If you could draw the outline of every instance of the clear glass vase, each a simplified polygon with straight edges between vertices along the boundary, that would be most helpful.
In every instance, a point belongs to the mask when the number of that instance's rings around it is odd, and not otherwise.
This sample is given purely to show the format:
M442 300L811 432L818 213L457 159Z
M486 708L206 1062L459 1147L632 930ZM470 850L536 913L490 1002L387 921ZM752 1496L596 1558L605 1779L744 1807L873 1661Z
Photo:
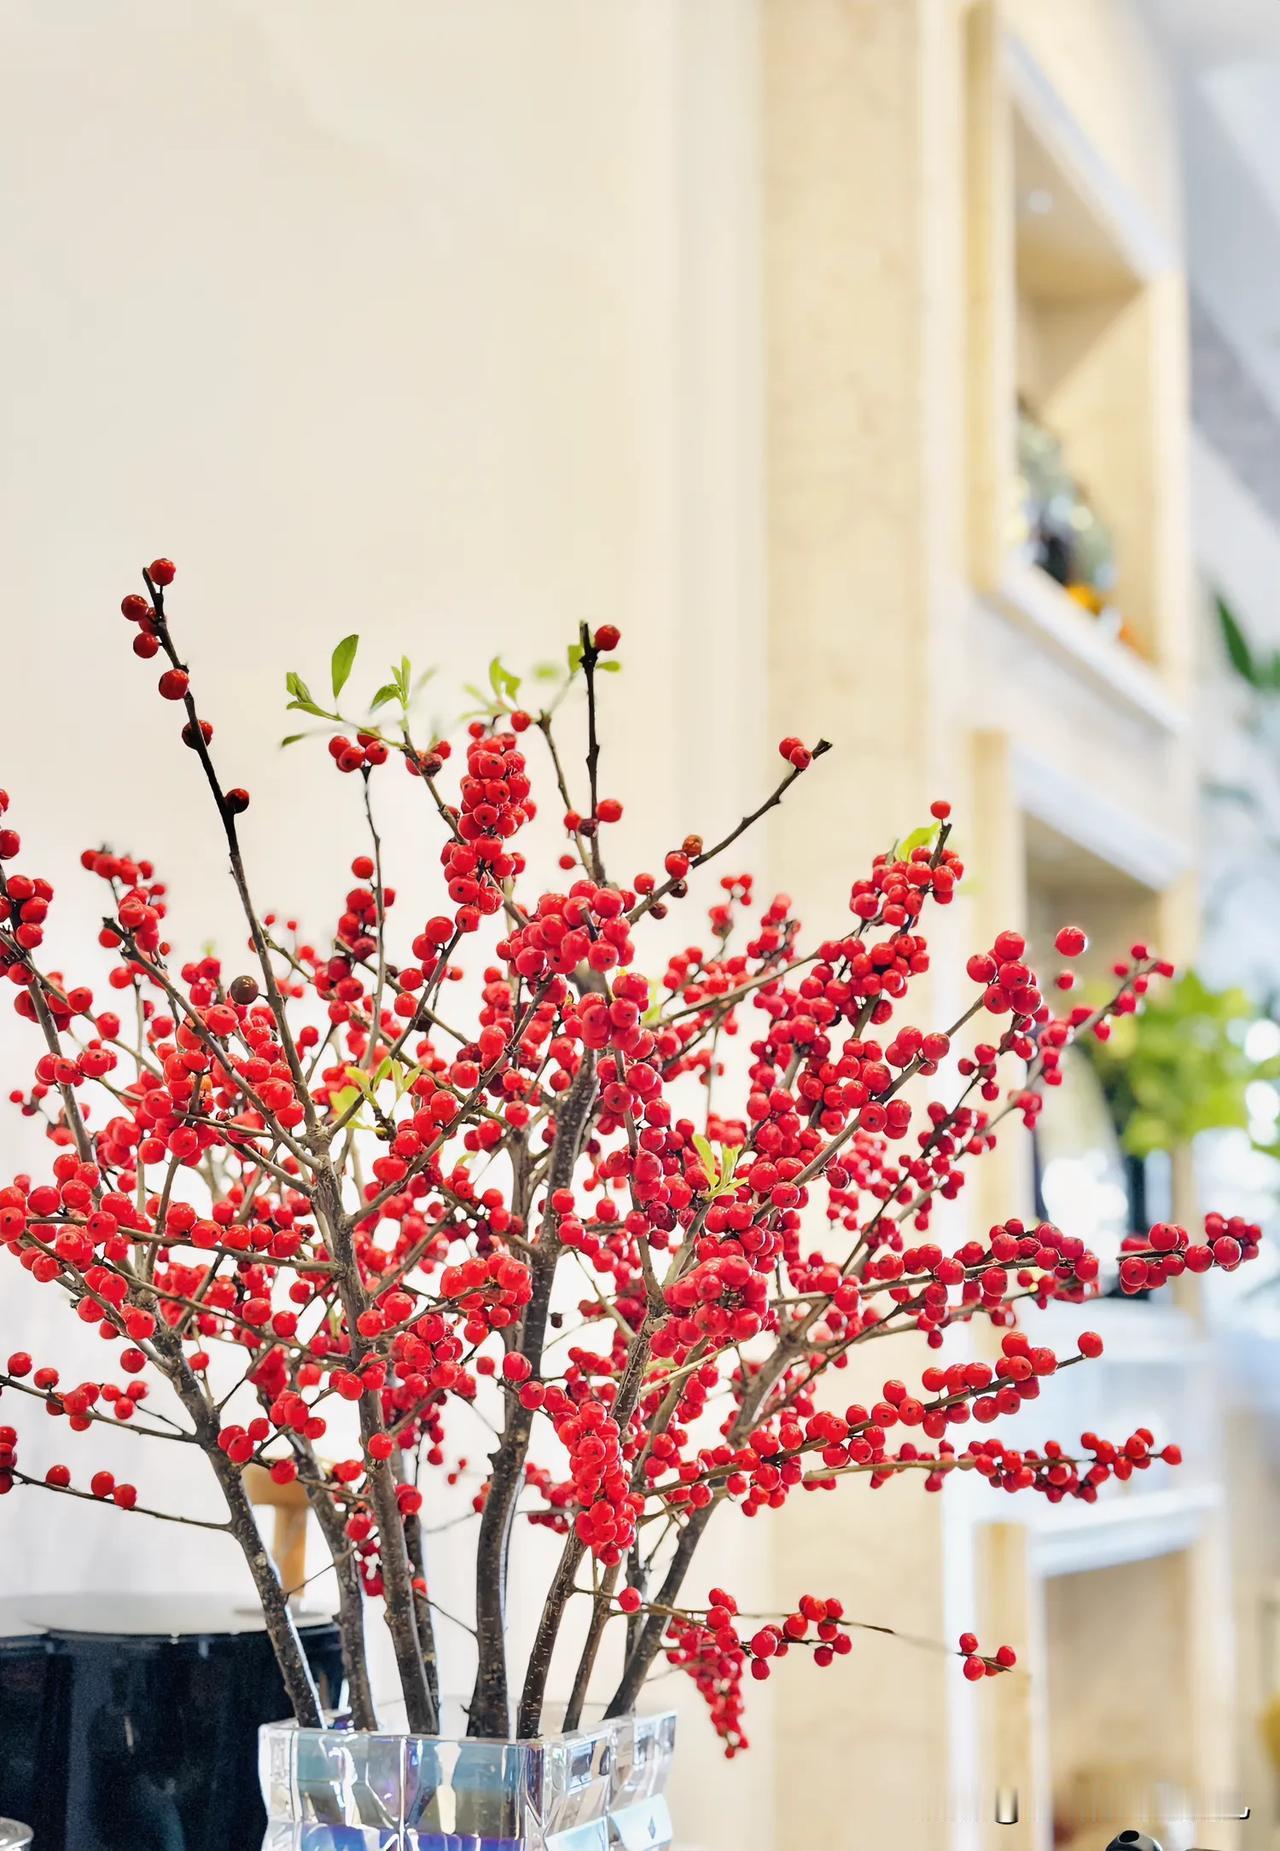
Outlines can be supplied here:
M675 1714L593 1721L576 1731L529 1741L474 1740L461 1735L431 1737L386 1731L360 1733L337 1721L327 1729L302 1729L292 1722L267 1725L260 1730L259 1770L268 1823L262 1851L667 1851L672 1843L670 1817L664 1793L674 1747Z

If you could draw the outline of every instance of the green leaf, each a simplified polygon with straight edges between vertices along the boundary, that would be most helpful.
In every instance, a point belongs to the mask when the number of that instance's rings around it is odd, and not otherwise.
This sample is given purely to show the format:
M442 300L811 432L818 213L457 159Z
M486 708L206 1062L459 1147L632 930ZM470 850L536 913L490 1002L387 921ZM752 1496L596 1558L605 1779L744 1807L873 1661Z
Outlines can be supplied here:
M331 677L333 697L337 700L350 675L355 659L359 642L359 634L351 634L341 640L332 652L331 663Z
M286 711L302 711L314 716L327 719L335 717L322 708L309 697L294 699L287 703Z
M331 1099L331 1107L335 1118L340 1118L362 1097L359 1089L353 1086L342 1089L333 1095Z
M741 1154L742 1147L722 1146L720 1154L720 1168L715 1191L717 1195L734 1193L736 1188L734 1178L737 1162Z
M623 663L612 656L598 661L596 666L599 671L616 674L622 672Z
M1232 666L1240 677L1255 688L1261 685L1261 677L1245 634L1233 613L1221 596L1217 595L1215 599L1215 607L1224 644Z
M916 849L927 845L933 841L939 829L939 823L935 821L928 825L923 825L912 832L897 845L895 853L899 859L908 860Z
M489 679L495 698L501 707L517 698L520 686L520 678L504 668L499 658L495 656L489 664Z
M369 705L369 711L373 712L389 701L398 698L398 687L393 683L387 683L380 687L376 692Z
M570 677L577 673L582 661L583 651L581 642L570 644L567 649L567 658Z
M701 1165L708 1178L707 1193L713 1197L733 1192L735 1185L732 1179L736 1164L741 1153L741 1147L721 1146L718 1153L705 1136L695 1133L693 1140Z
M304 703L312 702L313 698L306 684L296 672L290 671L286 673L286 691L297 700Z
M649 1004L641 1019L645 1026L651 1026L660 1021L665 998L661 988L654 979L648 977Z
M309 735L303 733L297 733L286 736L280 740L280 748L286 747L303 739Z
M347 1077L352 1083L366 1097L370 1097L374 1088L367 1074L360 1068L353 1065L347 1065L344 1069Z

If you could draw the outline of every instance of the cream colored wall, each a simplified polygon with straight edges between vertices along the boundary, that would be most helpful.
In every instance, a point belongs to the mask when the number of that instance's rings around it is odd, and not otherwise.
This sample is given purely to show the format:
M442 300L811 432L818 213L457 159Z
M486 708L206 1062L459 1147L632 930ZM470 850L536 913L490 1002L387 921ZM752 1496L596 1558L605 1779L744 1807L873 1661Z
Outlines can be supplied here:
M835 930L846 917L850 879L945 792L963 801L967 744L956 706L963 686L964 610L963 476L957 469L963 423L963 208L961 44L959 9L904 0L774 0L765 6L765 235L770 675L772 722L836 742L823 774L833 796L820 814L799 805L774 821L774 861L788 891ZM937 1846L947 1841L950 1664L932 1654L867 1636L831 1677L788 1663L779 1676L780 1847ZM793 1502L778 1519L776 1600L839 1590L851 1614L935 1639L953 1629L943 1552L944 1504L901 1482L875 1494L857 1481ZM827 1384L835 1406L879 1392L885 1366L870 1355ZM915 997L922 1023L947 1007L945 986ZM889 1372L913 1367L900 1347ZM938 969L958 967L940 951Z
M74 863L82 846L105 839L154 856L172 880L175 938L241 942L200 783L117 612L139 563L164 550L180 563L172 605L228 775L255 793L243 835L260 894L324 927L359 843L355 792L297 749L278 755L287 667L321 680L329 647L358 629L372 668L404 650L441 668L432 696L443 715L466 706L457 685L497 651L515 668L560 651L582 617L621 625L626 669L607 724L603 778L629 804L617 851L632 867L650 864L688 829L732 821L763 781L755 7L747 0L601 6L589 0L351 7L333 0L71 0L57 8L16 0L0 25L7 282L0 318L7 418L0 491L7 571L2 770L33 857L62 893L51 938L59 954L93 932L95 896ZM107 1512L37 1508L14 1496L0 1510L6 1591L173 1583L240 1588L233 1559L200 1546L176 1569L171 1534ZM678 1801L683 1834L718 1851L768 1842L769 1746L727 1769L692 1698ZM407 778L386 783L387 824L406 916L429 890L433 858ZM732 1574L753 1601L761 1539L733 1538ZM35 1350L60 1309L37 1299L19 1313ZM113 1462L147 1484L147 1468L121 1437ZM437 1565L442 1586L462 1583L462 1543ZM0 1130L6 1161L20 1160L9 1115ZM6 1051L22 1038L7 1007L0 1021ZM42 1518L38 1549L18 1538Z

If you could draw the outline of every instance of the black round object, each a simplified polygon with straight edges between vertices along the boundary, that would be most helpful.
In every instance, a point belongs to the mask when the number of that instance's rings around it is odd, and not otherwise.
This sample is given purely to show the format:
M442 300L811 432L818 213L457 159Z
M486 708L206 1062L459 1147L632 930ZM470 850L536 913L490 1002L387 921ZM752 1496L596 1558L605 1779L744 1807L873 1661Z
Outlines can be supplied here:
M260 1614L193 1597L73 1597L3 1602L0 1618L0 1811L30 1821L40 1851L218 1851L260 1844L266 1822L257 1787L258 1726L288 1714L287 1700ZM338 1629L321 1616L299 1621L301 1636L325 1705L338 1705L342 1676Z
M1107 1847L1107 1851L1161 1851L1161 1846L1152 1836L1133 1828L1120 1832Z

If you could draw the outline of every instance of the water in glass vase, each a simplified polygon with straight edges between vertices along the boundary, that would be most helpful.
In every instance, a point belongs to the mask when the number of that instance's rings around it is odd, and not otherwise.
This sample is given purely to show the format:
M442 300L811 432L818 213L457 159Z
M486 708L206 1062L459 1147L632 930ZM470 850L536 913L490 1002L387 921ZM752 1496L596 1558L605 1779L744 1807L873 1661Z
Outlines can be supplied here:
M262 1851L668 1851L673 1841L665 1790L674 1745L675 1713L593 1721L575 1732L527 1741L497 1741L388 1732L357 1733L338 1720L326 1729L304 1729L291 1722L267 1725L260 1732L259 1774L269 1822Z

